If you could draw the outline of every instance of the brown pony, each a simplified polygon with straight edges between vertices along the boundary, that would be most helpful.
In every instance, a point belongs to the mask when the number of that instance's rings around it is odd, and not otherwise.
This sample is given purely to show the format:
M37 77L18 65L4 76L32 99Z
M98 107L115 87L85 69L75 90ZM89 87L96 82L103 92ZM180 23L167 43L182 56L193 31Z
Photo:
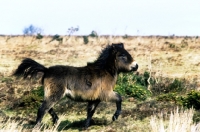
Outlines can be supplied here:
M38 110L35 129L41 125L42 118L47 112L51 115L53 119L53 123L57 122L58 118L57 114L54 112L53 107L59 100L65 96L76 101L84 101L88 102L87 113L87 117L84 128L88 128L92 117L98 104L102 101L111 101L116 103L117 108L112 118L113 122L117 119L121 112L121 104L122 100L120 95L113 91L116 83L118 74L122 72L136 71L138 69L138 65L134 61L130 54L124 49L123 43L109 45L104 49L102 51L100 55L97 60L92 63L88 63L87 66L81 67L66 66L58 65L47 68L44 66L29 58L24 59L15 72L13 76L23 76L25 80L25 78L30 77L35 77L39 71L40 72L44 73L42 79L42 83L44 86L44 99L42 104Z

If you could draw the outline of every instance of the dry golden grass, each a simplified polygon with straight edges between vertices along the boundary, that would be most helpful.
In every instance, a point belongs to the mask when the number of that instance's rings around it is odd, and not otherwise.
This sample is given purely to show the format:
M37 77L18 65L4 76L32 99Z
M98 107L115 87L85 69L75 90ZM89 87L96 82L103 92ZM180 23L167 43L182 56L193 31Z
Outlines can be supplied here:
M170 112L172 113L168 116L170 117L164 117L168 119L164 119L162 112L159 118L158 115L158 114L151 117L150 123L152 132L199 132L200 130L200 123L198 124L193 124L192 118L193 120L194 110L192 109L187 110L183 111L178 108L175 110Z
M8 119L6 123L0 123L0 132L20 132L27 131L38 132L42 131L47 132L57 132L58 130L58 128L64 116L65 115L61 115L59 121L58 119L58 123L54 126L50 127L43 125L39 128L37 129L23 129L25 128L24 126L26 123L22 121L17 121L13 119Z
M192 119L193 117L194 111L193 109L183 110L182 110L178 108L173 111L171 111L171 114L163 116L163 114L162 113L154 114L149 121L147 118L144 125L137 121L134 120L129 117L124 118L117 122L121 127L117 127L110 122L111 123L105 123L109 125L108 126L102 127L95 127L97 128L92 127L85 131L100 131L111 132L109 131L115 132L128 131L141 132L139 131L150 132L199 132L200 130L200 123L197 124L193 123ZM61 121L67 118L66 117L65 115L60 115L60 118L58 122L55 126L49 126L51 127L44 125L40 127L42 128L36 129L28 129L23 126L27 123L25 123L21 121L17 121L9 119L6 123L0 123L0 131L3 132L8 132L15 131L20 132L27 131L38 132L40 131L49 132L66 131L80 131L77 129L72 129L68 128L68 129L59 128L62 123ZM73 117L72 115L70 119L68 117L68 120L72 120L73 121L77 120L76 115ZM48 122L48 118L43 122Z

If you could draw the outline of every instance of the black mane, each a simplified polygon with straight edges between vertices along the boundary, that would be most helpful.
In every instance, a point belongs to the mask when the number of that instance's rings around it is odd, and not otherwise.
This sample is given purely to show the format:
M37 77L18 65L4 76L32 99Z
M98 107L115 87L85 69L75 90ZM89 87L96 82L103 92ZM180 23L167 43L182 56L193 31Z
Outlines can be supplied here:
M96 68L94 69L102 69L106 68L107 63L110 61L109 56L112 54L113 48L111 45L107 45L107 47L102 50L98 58L94 62L90 63L88 63L88 66L92 66Z
M103 73L102 70L107 72L111 74L111 76L115 77L114 76L118 73L118 68L116 66L115 60L116 56L116 52L117 53L119 49L124 49L123 44L124 43L119 43L117 44L107 45L101 52L99 56L96 61L92 62L93 63L88 63L87 65L89 69L91 68L95 70L96 70L97 75L99 72L99 75Z
M99 56L95 62L94 60L94 64L100 68L105 68L106 65L109 60L110 62L109 56L112 54L113 48L111 45L108 45L107 47L102 50Z

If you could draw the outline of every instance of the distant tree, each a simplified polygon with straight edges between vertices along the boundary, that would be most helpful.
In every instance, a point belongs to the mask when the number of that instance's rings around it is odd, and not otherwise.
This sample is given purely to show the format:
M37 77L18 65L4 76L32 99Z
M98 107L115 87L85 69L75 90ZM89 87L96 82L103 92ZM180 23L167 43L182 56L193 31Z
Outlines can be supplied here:
M93 30L89 36L92 37L98 37L98 36L97 32Z
M70 34L68 35L72 35L76 32L79 31L79 26L75 27L77 28L72 27L67 29L69 30L67 32Z
M126 33L123 37L125 39L127 39L129 37Z
M31 24L32 25L28 25L30 26L24 28L23 30L23 34L26 35L33 35L40 34L44 31L42 29Z
M51 42L55 40L60 42L60 44L63 40L62 36L61 38L60 35L57 34L51 37L53 38L49 41Z
M61 41L64 39L60 37L61 36L57 34L53 36L52 41L54 40Z
M36 39L42 39L43 38L43 34L42 36L39 32L36 37Z

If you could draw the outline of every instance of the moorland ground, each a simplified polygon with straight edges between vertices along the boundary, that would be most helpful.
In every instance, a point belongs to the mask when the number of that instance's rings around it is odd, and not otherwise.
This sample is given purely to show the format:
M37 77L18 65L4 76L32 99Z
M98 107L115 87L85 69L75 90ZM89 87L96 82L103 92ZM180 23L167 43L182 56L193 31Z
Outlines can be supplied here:
M36 36L0 36L0 122L5 123L10 119L18 122L23 122L23 127L30 131L35 121L38 103L41 103L41 99L33 106L29 106L22 101L24 97L30 95L34 89L41 88L41 84L39 80L24 81L26 80L17 79L11 76L13 72L24 58L28 57L33 59L46 66L59 65L84 66L89 62L93 62L98 56L101 51L107 44L123 42L125 47L138 63L139 67L137 75L143 74L146 70L150 74L150 78L154 78L157 84L161 83L165 83L163 78L170 78L172 82L176 79L183 79L188 83L183 86L191 90L200 90L200 78L199 74L200 70L200 57L199 53L200 47L200 39L198 36L192 37L184 36L180 37L176 36L110 36L88 37L88 42L86 45L82 36L60 36L61 40L52 40L52 36L45 36L41 39L37 39ZM165 110L168 112L177 106L172 102L164 103L155 101L153 96L144 101L139 101L133 98L125 97L122 106L123 109L122 114L116 122L111 122L111 117L115 110L115 104L111 103L102 102L98 108L94 117L93 125L88 130L105 131L118 131L122 130L127 131L148 131L150 128L149 124L150 118L154 113ZM56 112L62 117L59 130L63 129L66 131L79 131L86 116L86 103L79 103L66 99L59 102L55 107ZM46 115L43 123L51 125L50 116ZM153 108L150 108L148 102L155 104ZM33 97L30 102L37 101ZM147 88L151 90L150 84Z

